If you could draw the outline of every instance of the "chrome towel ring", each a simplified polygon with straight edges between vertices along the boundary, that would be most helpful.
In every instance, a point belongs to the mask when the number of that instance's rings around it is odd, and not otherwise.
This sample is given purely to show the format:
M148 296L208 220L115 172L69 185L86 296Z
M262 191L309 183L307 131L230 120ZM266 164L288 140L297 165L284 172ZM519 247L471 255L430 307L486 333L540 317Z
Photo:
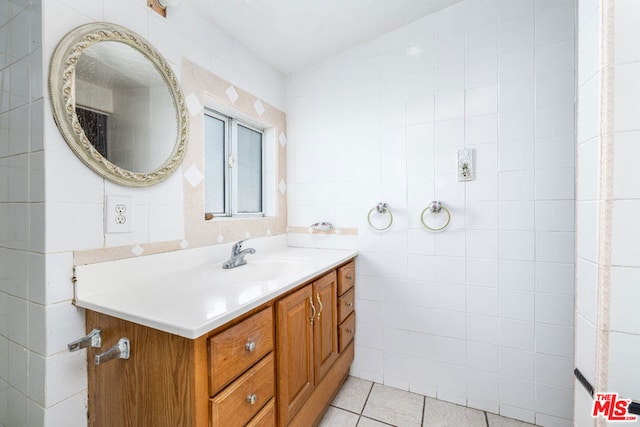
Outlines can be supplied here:
M451 220L451 215L449 210L443 206L442 206L441 202L437 201L432 201L422 212L420 215L420 219L423 226L427 229L431 231L440 231L447 227ZM426 224L424 220L424 216L427 211L431 213L439 213L443 210L447 215L447 219L445 223L442 227L437 228L431 227Z
M370 226L378 231L384 231L388 229L392 225L393 221L393 215L387 203L381 202L369 211L367 218ZM372 223L371 216L375 211L379 214L388 214L389 218L388 223L382 227L378 227Z

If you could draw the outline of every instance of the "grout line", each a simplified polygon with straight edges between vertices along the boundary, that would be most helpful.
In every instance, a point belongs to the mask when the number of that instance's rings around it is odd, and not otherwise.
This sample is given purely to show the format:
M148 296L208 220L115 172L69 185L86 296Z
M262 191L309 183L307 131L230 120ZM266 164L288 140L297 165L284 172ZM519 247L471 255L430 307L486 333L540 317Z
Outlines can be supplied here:
M358 413L351 410L340 407L334 405L330 405L330 407L332 407L341 411L342 411L354 414L355 415L361 416L362 415Z
M489 427L489 424L487 411L484 411L486 426L487 427Z
M384 425L387 426L397 427L397 426L385 422L380 420L364 416L361 416L361 419L368 419Z
M423 398L422 415L421 422L421 426L424 426L424 422L426 407L426 395L424 395Z
M367 396L360 412L360 415L362 415L367 404L372 391L373 387L375 383L373 381L372 384L368 393L367 392Z

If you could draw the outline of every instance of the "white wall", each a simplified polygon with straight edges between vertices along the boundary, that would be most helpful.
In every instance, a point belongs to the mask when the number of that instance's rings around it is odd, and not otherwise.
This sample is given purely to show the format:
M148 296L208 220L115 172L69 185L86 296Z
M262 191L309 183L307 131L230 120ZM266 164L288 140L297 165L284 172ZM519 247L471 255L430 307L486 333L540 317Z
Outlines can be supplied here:
M640 134L640 119L638 115L640 52L637 41L637 29L640 22L640 4L634 0L608 1L591 0L579 3L579 87L577 203L577 284L576 365L598 392L616 392L625 398L640 401L640 386L632 372L640 354L640 332L636 304L640 294L638 286L640 261L637 242L640 235L634 222L640 209L640 192L634 178L637 171L636 160L640 154L637 141ZM576 385L575 420L583 425L593 424L590 415L592 401L581 385Z
M467 0L293 75L287 82L289 226L302 227L325 219L340 228L358 227L358 328L354 374L367 379L543 425L571 425L573 394L574 161L574 0ZM452 223L446 231L434 234L422 228L417 215L435 198L452 211ZM370 230L365 216L380 200L390 204L395 219L390 231L379 233ZM461 184L456 180L456 151L462 148L475 148L477 179ZM289 241L295 245L341 245L348 238L290 234Z
M189 7L189 1L164 19L149 9L144 1L116 0L48 0L44 2L29 0L0 0L0 195L0 426L86 426L86 352L70 353L65 349L68 343L84 334L84 315L71 304L73 251L129 244L181 239L184 234L182 173L179 169L172 178L150 189L128 189L105 181L89 170L71 153L54 123L47 92L48 66L55 46L66 33L79 25L96 21L109 21L128 27L150 41L170 62L179 78L182 57L205 67L280 109L284 103L284 79L279 72L252 56L247 50L210 24L202 12ZM103 206L105 195L131 195L134 202L134 232L129 235L104 235L103 230Z
M640 96L640 49L637 36L640 23L640 3L630 0L618 0L614 6L615 27L614 32L615 68L613 129L614 133L613 170L613 208L611 230L611 292L608 379L608 388L636 401L640 401L640 383L628 373L640 359L640 324L638 320L637 303L640 297L639 281L640 253L638 246L640 230L635 223L640 211L640 189L635 178L637 173L637 160L640 156L638 141L640 134L640 118L638 111Z
M165 182L147 189L129 189L106 182L79 162L65 144L53 121L50 106L45 102L45 114L47 161L47 204L48 216L61 219L49 221L47 247L48 252L60 252L182 239L184 235L184 217L181 169ZM247 50L207 21L206 13L187 3L169 12L166 19L149 9L144 1L55 0L44 3L44 26L45 64L47 68L55 46L68 31L82 24L98 21L114 22L133 30L151 42L170 63L179 79L182 59L186 58L206 68L277 107L284 105L284 79L279 72L252 56ZM122 235L105 235L103 231L102 212L105 195L127 195L132 197L134 206L133 219L133 233ZM71 186L77 187L73 193L68 190Z

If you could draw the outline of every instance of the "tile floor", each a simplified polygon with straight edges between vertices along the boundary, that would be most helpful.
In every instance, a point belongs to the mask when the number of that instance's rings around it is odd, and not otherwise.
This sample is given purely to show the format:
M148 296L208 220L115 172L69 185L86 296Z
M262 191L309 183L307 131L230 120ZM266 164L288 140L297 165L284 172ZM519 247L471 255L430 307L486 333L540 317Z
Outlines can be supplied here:
M349 377L333 401L320 424L320 427L383 427L387 426L408 427L419 426L430 427L533 427L531 424L482 411L457 405L363 380L353 377Z

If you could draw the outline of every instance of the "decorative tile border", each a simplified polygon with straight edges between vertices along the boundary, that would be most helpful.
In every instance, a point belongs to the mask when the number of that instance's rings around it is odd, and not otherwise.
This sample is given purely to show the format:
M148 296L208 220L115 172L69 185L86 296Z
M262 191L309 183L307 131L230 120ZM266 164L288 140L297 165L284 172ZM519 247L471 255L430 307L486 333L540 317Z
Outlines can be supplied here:
M275 192L277 199L275 216L271 217L244 219L214 219L206 221L204 217L204 183L200 181L194 183L193 176L184 180L185 227L185 237L191 247L210 245L233 241L251 237L261 237L285 233L287 218L286 193L281 189L286 188L286 145L276 143L276 173L274 186L280 190ZM188 97L195 96L201 105L206 105L205 98L209 98L232 108L240 113L254 118L273 127L277 139L286 138L286 117L285 113L205 69L187 60L183 60L181 72L183 88ZM200 172L204 170L204 122L202 111L190 117L190 139L183 167L188 170L194 167Z
M135 256L149 255L180 250L184 249L183 247L185 241L171 241L143 244L134 244L126 246L102 248L98 249L77 251L74 252L74 265L83 265L116 260L137 257Z
M290 226L286 228L287 233L308 234L313 234L336 235L358 235L358 228L336 228L330 231L325 231L313 229L310 227L294 226Z
M183 92L187 94L186 101L190 115L190 136L186 154L182 165L183 177L185 238L181 240L162 242L133 244L131 245L78 251L74 251L74 265L81 265L154 254L230 242L251 237L262 237L276 235L285 233L287 221L286 188L286 117L285 113L253 95L235 86L207 70L187 60L183 60L181 71ZM230 218L205 220L204 197L204 124L203 120L205 97L213 99L274 128L276 157L274 185L276 201L274 217L236 219Z

